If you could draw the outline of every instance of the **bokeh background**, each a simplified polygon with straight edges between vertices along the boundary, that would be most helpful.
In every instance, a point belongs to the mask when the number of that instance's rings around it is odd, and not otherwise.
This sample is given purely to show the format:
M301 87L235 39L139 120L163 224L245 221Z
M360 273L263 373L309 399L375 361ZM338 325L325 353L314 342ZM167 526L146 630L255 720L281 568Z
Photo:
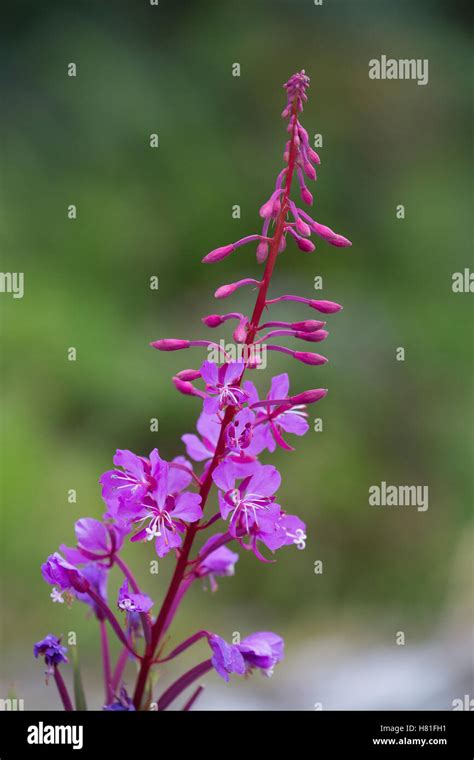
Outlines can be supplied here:
M333 249L322 242L311 257L290 246L278 262L271 291L314 296L313 277L323 275L323 297L344 303L344 312L329 318L328 365L319 369L296 364L283 355L269 354L269 370L253 375L262 391L273 373L290 371L294 391L321 385L331 390L316 412L325 428L297 440L297 451L272 459L283 470L282 503L307 519L309 536L306 551L282 550L275 564L265 565L244 554L233 579L222 579L215 595L196 586L176 620L173 642L204 626L230 639L234 631L276 630L287 639L287 657L271 681L257 677L227 686L210 674L200 708L286 709L452 708L452 700L473 692L470 668L472 553L472 294L451 292L452 274L470 266L470 132L468 4L437 1L327 0L319 8L310 0L249 0L130 2L11 2L5 13L2 75L4 90L2 272L25 272L24 299L0 293L2 332L2 539L1 694L24 698L26 708L60 709L54 686L45 687L42 665L32 657L32 643L47 634L75 631L90 706L102 705L96 625L79 602L70 609L52 604L38 568L61 542L72 543L75 519L103 514L98 478L110 465L116 447L145 454L156 446L166 458L183 452L180 436L194 428L199 404L176 393L169 379L179 369L200 364L203 354L159 354L147 345L157 337L207 337L199 317L217 310L212 294L219 284L258 273L250 247L212 268L199 265L204 253L258 229L258 208L268 196L282 163L284 80L303 67L313 80L303 122L310 133L324 135L313 216L354 241L351 249ZM368 78L368 60L380 56L429 59L429 85L410 81L374 81ZM381 482L429 486L429 510L368 506L368 488ZM152 546L133 546L125 554L149 594L161 597L173 562L161 560L159 576L149 576ZM305 311L282 303L272 318L304 319ZM254 295L243 289L230 307L249 311ZM161 676L167 680L200 655L197 651ZM77 204L78 219L67 220L67 205ZM159 149L149 148L150 133L159 133ZM77 78L67 77L67 63L77 63ZM159 291L149 290L151 276L159 276ZM405 220L396 219L396 205L405 205ZM152 417L159 418L159 433L149 432ZM77 349L77 362L66 360L71 345ZM241 205L241 220L232 218L232 205ZM68 503L68 489L77 489L77 503ZM399 346L406 348L405 362L395 360ZM323 574L313 573L315 560L323 561ZM234 62L241 64L241 77L231 76ZM405 632L405 646L396 645L397 632Z

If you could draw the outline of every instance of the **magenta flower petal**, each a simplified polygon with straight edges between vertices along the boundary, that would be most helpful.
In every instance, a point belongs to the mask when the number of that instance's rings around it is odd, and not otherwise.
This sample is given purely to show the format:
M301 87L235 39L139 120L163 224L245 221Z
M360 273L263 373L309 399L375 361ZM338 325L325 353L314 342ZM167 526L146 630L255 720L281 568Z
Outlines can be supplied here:
M186 492L179 495L176 499L175 506L171 513L172 519L180 519L190 523L197 521L202 517L202 510L200 506L201 501L201 497L198 493Z

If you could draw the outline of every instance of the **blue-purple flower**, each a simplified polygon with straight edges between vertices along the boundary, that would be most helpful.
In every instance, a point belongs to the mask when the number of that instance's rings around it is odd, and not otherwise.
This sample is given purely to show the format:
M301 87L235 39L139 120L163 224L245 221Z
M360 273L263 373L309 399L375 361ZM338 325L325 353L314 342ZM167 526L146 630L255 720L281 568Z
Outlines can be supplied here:
M113 702L107 705L104 705L102 709L105 711L136 711L132 700L129 696L124 686L121 687L120 693Z
M220 637L214 634L210 635L208 639L213 655L211 662L216 671L227 682L231 674L243 675L249 673L254 669L258 669L266 676L272 676L275 665L284 658L284 642L282 638L273 632L258 632L250 635L237 644L230 644Z
M130 593L128 581L126 578L119 590L118 600L117 603L119 608L127 612L142 612L146 613L150 610L154 603L152 599L148 595L139 593Z
M77 547L68 547L63 544L59 547L66 559L72 564L76 565L94 561L108 565L113 565L115 555L119 552L123 544L123 539L128 529L122 524L108 524L93 518L82 518L75 523L75 531L77 542Z
M49 668L53 668L63 662L67 664L68 660L66 656L67 648L61 645L61 639L49 633L44 639L35 643L33 650L35 658L38 658L40 655L44 657L45 663Z
M79 571L76 567L64 559L58 551L50 555L41 568L42 574L46 582L53 586L59 586L60 590L67 591L74 590L82 593L87 591L90 586L89 582L83 573Z

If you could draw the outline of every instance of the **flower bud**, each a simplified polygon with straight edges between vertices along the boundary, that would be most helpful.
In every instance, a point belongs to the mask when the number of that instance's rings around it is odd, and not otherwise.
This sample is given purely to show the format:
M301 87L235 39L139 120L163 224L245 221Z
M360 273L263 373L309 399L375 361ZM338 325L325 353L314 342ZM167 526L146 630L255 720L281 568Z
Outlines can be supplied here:
M236 343L243 344L247 337L247 328L248 320L246 317L241 321L236 328L233 333L233 337Z
M315 320L303 320L305 321L291 323L291 328L298 331L306 332L310 333L319 330L325 326L327 322Z
M322 313L328 314L335 313L343 309L342 305L331 301L321 300L314 300L310 299L307 304L312 308Z
M172 378L172 380L174 385L178 391L184 395L198 396L202 397L205 395L199 390L194 387L191 382L185 381L176 376Z
M302 220L298 217L297 217L295 221L296 228L299 234L304 236L305 237L309 237L311 234L311 230L309 226Z
M159 350L164 351L172 351L184 349L189 348L190 344L190 340L174 339L162 339L150 343L151 346Z
M320 342L326 339L329 333L325 330L318 330L311 332L305 332L303 331L295 333L295 337L304 340L308 342Z
M201 374L199 370L190 369L186 369L181 371L177 373L177 377L185 381L192 381L200 378Z
M214 263L221 260L231 254L234 250L234 244L229 244L229 245L221 247L215 249L209 253L202 259L202 263Z
M314 353L308 352L304 352L294 351L293 354L294 358L306 364L313 365L321 365L327 363L327 358L321 355Z
M313 203L313 197L311 193L306 186L302 186L300 190L302 200L306 203L306 204L311 206Z
M258 264L259 263L263 263L266 259L268 255L268 245L265 241L261 241L257 247L256 254Z
M212 314L202 318L202 322L207 326L211 328L217 327L223 324L225 321L220 315L216 314Z
M319 155L310 147L308 146L307 150L308 156L310 160L311 161L319 165L321 162Z
M309 179L314 180L317 178L316 171L312 165L308 160L307 162L305 162L303 166L305 173Z
M328 391L327 389L311 389L313 390L308 390L296 395L291 397L290 400L293 405L306 404L314 403L318 401L327 395Z

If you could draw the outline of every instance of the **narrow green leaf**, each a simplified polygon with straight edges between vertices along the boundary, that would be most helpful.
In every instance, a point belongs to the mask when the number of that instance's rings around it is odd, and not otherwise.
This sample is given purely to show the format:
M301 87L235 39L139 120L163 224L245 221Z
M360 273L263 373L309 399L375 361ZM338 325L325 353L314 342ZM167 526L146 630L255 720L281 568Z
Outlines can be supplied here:
M75 707L77 711L87 711L87 707L80 669L77 651L77 647L75 646L70 648L70 652L72 653L73 669L74 698L75 702Z

